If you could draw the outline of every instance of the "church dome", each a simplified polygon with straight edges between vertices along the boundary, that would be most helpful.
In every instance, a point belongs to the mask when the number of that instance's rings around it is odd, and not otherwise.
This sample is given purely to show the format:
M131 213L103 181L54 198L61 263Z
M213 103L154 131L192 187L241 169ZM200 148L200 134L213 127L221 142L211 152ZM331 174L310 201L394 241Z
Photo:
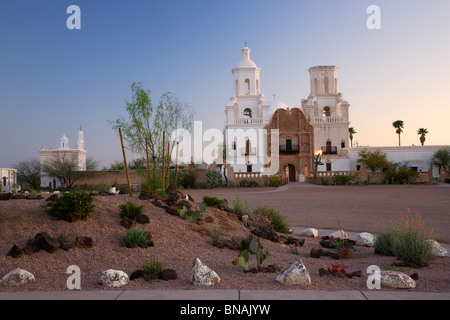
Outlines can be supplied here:
M285 110L289 108L286 104L280 101L272 100L273 101L269 101L268 103L270 107L269 109L269 113L273 115L278 109L283 109Z

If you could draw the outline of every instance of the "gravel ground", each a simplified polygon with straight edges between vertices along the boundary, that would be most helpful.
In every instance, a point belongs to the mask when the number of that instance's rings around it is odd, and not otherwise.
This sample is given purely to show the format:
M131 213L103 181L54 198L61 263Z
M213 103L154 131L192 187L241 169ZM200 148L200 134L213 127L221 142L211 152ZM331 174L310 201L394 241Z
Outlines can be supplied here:
M292 286L287 287L275 282L276 273L244 273L241 268L231 263L239 253L226 248L220 249L212 246L209 231L215 226L220 226L224 238L238 237L245 238L249 233L242 223L227 216L224 212L217 209L208 208L204 215L213 217L214 221L210 223L199 225L168 214L148 201L132 198L133 202L139 205L145 204L144 213L150 217L150 223L138 227L151 233L155 247L130 249L121 246L121 238L126 230L119 223L118 209L117 204L124 203L131 198L125 195L104 197L96 197L97 212L87 220L70 223L52 220L44 211L42 207L44 200L20 200L0 201L0 277L16 268L22 268L34 274L37 281L20 287L8 286L0 286L0 291L52 291L67 290L66 283L69 274L65 274L69 265L78 265L81 270L81 290L106 290L98 282L101 272L107 269L118 269L130 274L144 264L153 259L163 262L166 268L176 269L179 279L171 281L156 280L149 282L139 279L129 282L124 288L128 290L155 289L204 289L323 290L366 290L366 270L369 265L378 265L382 269L394 262L396 258L375 255L372 248L356 247L357 258L345 260L334 260L328 257L318 259L310 258L309 254L312 248L320 248L319 239L307 238L303 247L299 248L298 254L294 254L292 247L262 239L261 242L268 256L263 265L277 264L283 269L301 258L311 276L312 284L307 287ZM93 237L94 247L90 249L82 249L76 248L70 251L59 250L52 254L43 251L16 259L5 255L14 244L23 247L36 233L45 231L55 238L62 231L73 241L77 235ZM450 266L449 257L439 259L428 267L419 269L401 268L407 274L419 273L418 286L410 291L431 292L450 292L450 281L447 273ZM222 279L221 283L212 287L198 287L190 284L191 265L196 257L215 271ZM361 269L363 278L343 279L333 277L319 277L319 268L328 268L332 263L344 265L350 273ZM259 197L272 204L271 200L285 193L266 192L275 189L260 189L266 193ZM351 226L356 229L359 224L351 224L339 216L341 227ZM247 192L240 192L240 196L248 196L250 202L256 201L255 196ZM312 224L318 219L314 216L309 223L302 223L315 227L326 226ZM194 199L199 201L200 190L193 190ZM305 212L305 208L300 204L307 200L302 200L295 206ZM224 190L231 196L235 194L235 190ZM222 190L212 193L222 198ZM355 215L362 215L361 210L356 210ZM333 218L327 226L334 226ZM293 189L285 192L292 195ZM255 261L251 261L249 266L254 266ZM314 192L310 191L310 197L314 197ZM287 215L292 220L292 214Z

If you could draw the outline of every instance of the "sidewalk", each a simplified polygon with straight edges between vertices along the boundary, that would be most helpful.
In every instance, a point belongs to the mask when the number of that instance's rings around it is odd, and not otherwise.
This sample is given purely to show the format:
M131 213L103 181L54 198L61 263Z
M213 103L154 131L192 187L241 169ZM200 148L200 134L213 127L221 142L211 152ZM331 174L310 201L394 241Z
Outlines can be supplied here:
M283 300L450 300L450 292L443 293L423 292L391 291L331 291L309 290L126 290L124 291L71 291L49 292L22 292L8 293L0 292L0 300L180 300L193 301L212 300L241 301L264 300L268 301Z

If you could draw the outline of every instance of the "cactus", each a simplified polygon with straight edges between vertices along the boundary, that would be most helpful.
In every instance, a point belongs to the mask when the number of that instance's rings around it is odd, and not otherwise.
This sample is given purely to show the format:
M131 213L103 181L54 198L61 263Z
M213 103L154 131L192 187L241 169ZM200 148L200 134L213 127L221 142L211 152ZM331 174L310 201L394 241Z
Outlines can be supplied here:
M244 268L245 271L249 270L249 266L248 263L250 255L248 251L242 251L238 256L232 263L234 265L238 265Z
M249 244L249 248L239 253L238 257L233 261L233 265L238 265L242 267L247 271L249 269L248 266L248 262L250 258L250 253L252 253L256 254L257 267L259 268L262 264L265 259L266 259L266 255L264 252L263 248L260 243L252 239L251 240Z

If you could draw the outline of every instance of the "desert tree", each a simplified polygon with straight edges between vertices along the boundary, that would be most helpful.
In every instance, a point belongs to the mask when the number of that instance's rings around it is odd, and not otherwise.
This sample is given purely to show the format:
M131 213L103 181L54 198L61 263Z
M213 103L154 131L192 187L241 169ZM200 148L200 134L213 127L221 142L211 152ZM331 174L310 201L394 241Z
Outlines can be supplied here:
M96 170L97 166L97 162L91 158L86 158L86 164L85 168L81 168L79 162L78 156L76 154L69 152L64 152L62 153L57 153L51 156L45 160L41 165L41 170L44 175L58 180L62 186L69 190L74 186L75 182L84 177L88 176L90 171Z
M386 171L391 165L391 163L387 160L387 156L385 153L378 149L374 151L369 151L365 149L364 149L359 152L359 158L356 162L361 163L366 167L372 170L372 172L376 172L377 170Z
M21 161L16 163L12 166L17 170L17 180L19 184L25 187L29 187L32 189L37 190L40 188L41 180L41 165L39 159L31 159L33 160Z
M450 171L450 149L448 148L441 148L435 152L431 160L431 164L438 167L439 169L443 169L447 171L447 172Z
M396 129L396 133L398 134L399 142L399 146L401 146L401 142L400 138L402 132L403 134L404 122L405 121L399 120L392 122L392 126Z
M117 119L113 121L108 121L112 126L113 130L117 131L121 128L124 139L131 150L143 156L147 156L147 146L149 155L153 161L153 167L156 168L156 161L162 159L163 149L163 132L166 131L166 142L169 142L170 148L170 154L179 137L182 135L184 130L191 131L193 117L189 106L175 95L170 93L166 93L161 96L160 102L156 105L152 103L150 90L142 88L142 83L138 82L134 82L131 86L132 100L126 103L127 118L121 116Z
M426 140L425 136L429 133L427 129L425 128L420 128L417 130L417 134L420 135L420 141L422 146L423 146Z

